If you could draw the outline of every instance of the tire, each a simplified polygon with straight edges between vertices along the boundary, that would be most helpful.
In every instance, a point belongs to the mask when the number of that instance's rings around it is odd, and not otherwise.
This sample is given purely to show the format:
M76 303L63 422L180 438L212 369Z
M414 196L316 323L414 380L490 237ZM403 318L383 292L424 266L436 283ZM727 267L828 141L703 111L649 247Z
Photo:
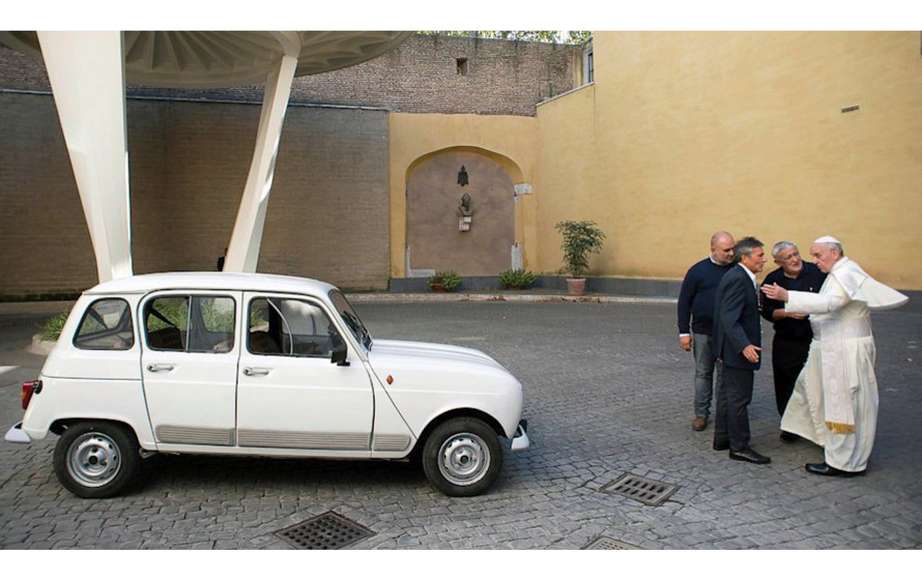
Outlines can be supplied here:
M502 466L503 453L495 430L482 420L472 417L459 417L450 419L438 425L427 438L422 451L422 465L427 478L435 487L448 496L463 497L476 496L486 491L496 479Z
M139 446L134 434L128 427L116 423L100 421L87 421L70 425L60 437L55 448L53 459L55 473L62 485L75 495L82 498L105 498L113 496L125 489L137 477L140 467Z

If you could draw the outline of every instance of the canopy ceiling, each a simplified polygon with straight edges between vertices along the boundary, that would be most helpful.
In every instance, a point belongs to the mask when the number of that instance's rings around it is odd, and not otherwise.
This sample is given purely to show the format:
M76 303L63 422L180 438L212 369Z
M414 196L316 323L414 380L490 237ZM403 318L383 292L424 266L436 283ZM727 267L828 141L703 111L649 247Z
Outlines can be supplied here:
M399 46L413 32L369 31L234 32L230 31L127 31L123 34L126 78L129 83L160 87L213 88L262 83L284 53L296 52L298 60L295 76L316 74L350 66L372 59ZM40 46L36 32L21 31L17 32L0 32L0 43L24 52L40 55Z

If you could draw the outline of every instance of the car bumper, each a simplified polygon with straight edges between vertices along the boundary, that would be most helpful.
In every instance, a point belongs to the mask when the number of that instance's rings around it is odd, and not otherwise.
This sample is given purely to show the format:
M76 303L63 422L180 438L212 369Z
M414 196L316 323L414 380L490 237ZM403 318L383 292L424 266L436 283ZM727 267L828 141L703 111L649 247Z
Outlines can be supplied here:
M22 422L19 422L8 430L4 438L6 441L14 443L30 443L31 441L30 437L22 430Z
M522 419L519 424L516 432L512 440L511 447L511 451L515 452L524 450L530 448L530 441L527 432L527 420Z

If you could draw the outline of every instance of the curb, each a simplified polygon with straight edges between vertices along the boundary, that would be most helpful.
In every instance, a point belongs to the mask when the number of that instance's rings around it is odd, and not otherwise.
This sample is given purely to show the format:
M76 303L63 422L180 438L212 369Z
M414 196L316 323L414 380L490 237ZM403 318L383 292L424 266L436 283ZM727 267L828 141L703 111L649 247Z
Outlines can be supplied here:
M617 296L572 296L560 294L535 295L529 294L503 294L497 293L475 294L466 293L444 294L409 293L389 293L383 294L361 293L346 294L350 302L359 303L411 303L424 302L428 303L461 302L521 302L534 303L557 302L586 303L642 303L675 304L678 300L665 298Z
M39 334L37 334L32 337L32 343L24 350L27 352L36 355L43 356L47 356L58 342L54 341L43 340Z

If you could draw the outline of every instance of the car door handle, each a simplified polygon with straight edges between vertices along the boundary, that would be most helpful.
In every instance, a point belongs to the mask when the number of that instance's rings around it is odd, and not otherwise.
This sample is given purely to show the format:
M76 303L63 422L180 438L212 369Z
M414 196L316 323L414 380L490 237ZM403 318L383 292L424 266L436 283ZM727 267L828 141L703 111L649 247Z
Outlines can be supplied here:
M251 376L264 376L270 373L271 369L267 368L251 367L246 367L243 371L244 375Z
M160 372L168 372L174 370L174 365L170 364L150 364L146 367L148 371L153 373Z

